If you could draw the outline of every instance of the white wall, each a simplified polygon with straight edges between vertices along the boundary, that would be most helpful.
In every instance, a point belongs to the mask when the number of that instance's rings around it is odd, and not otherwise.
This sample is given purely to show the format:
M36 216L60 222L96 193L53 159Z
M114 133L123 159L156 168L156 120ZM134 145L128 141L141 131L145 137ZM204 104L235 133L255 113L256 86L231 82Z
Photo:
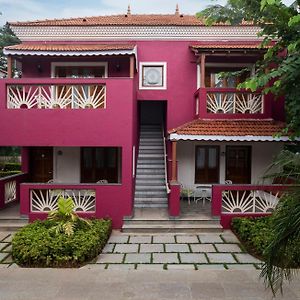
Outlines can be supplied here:
M283 147L284 143L280 142L255 142L251 143L247 142L240 142L236 143L232 142L208 142L186 141L179 141L177 144L178 175L178 181L186 187L194 187L200 184L194 184L195 172L195 145L216 145L220 146L220 183L224 183L225 179L225 153L226 145L235 145L252 146L252 155L251 178L251 183L254 184L262 181L261 177L267 168L271 163L273 158Z
M61 183L80 183L80 147L54 147L54 182Z

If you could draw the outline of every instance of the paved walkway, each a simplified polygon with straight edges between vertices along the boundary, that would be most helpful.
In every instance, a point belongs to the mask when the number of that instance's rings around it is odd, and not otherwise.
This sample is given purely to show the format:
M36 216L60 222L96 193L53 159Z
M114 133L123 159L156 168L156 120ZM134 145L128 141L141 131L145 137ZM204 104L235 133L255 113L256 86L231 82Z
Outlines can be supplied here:
M95 262L100 267L104 269L185 269L189 270L208 269L259 269L261 261L244 252L236 237L229 231L220 234L215 233L205 234L177 234L141 235L113 233L102 253Z
M101 255L91 263L82 268L117 269L145 269L150 270L175 269L195 270L208 269L231 269L254 270L259 269L261 263L259 260L244 252L236 237L229 231L219 234L215 233L205 234L162 234L156 235L150 234L144 235L125 234L115 231L111 236ZM12 234L4 232L0 234L0 268L17 267L13 263L11 255L11 244Z
M259 270L200 270L196 271L180 270L161 271L149 270L137 270L133 271L127 270L100 270L99 268L90 270L84 269L0 269L0 300L18 300L22 299L31 300L100 300L124 300L128 299L135 300L167 300L171 299L182 300L272 300L270 292L265 290L264 286L258 279ZM300 299L300 280L298 279L284 289L284 298L279 295L277 299L295 300Z

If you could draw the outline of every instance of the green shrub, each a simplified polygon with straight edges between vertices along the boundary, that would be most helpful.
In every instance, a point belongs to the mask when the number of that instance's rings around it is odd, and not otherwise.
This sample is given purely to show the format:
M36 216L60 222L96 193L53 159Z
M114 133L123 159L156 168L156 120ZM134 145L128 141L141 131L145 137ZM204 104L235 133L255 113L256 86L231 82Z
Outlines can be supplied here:
M19 171L0 171L0 177L6 177L18 174L21 172Z
M278 214L276 211L272 216L253 218L234 218L232 221L232 228L239 238L243 245L249 252L258 256L262 259L264 258L265 251L275 236L274 227L273 223L275 218L278 218ZM289 242L289 243L283 254L285 257L287 262L293 262L294 267L300 267L300 237Z
M3 167L3 171L21 171L21 164L19 163L12 163L6 162Z
M272 218L268 216L269 217L251 218L234 218L232 221L232 227L235 232L247 250L258 255L262 257L264 251L270 242L271 238L273 237L272 224Z
M91 260L97 256L105 245L111 232L111 220L95 220L90 220L90 225L84 222L80 223L72 235L61 234L57 234L51 230L56 223L50 220L42 221L36 221L24 227L16 233L12 241L12 256L17 264L26 267L78 267Z

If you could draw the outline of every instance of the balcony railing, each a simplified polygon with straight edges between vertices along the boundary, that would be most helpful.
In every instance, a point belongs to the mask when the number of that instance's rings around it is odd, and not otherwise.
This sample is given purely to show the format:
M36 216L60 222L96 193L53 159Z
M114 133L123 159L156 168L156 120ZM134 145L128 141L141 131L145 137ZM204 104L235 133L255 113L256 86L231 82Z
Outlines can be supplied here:
M259 92L254 92L242 90L238 90L233 88L200 88L195 94L195 107L196 115L202 118L229 118L238 116L242 118L265 118L270 116L270 110L268 106L266 106L266 96Z
M21 183L25 181L27 175L23 173L19 173L21 174L18 174L1 178L0 179L0 209L4 208L7 205L12 202L14 202L19 200L19 187Z
M28 84L23 85L13 84L7 84L7 109L23 109L21 108L29 109L89 109L87 108L97 109L106 108L106 85L101 83L97 84L82 84L78 85L64 84L36 84L32 85Z
M230 92L226 91L218 92L212 91L208 91L206 95L206 108L208 113L233 113L252 114L263 113L264 106L263 105L263 95L260 93L240 92L234 91Z
M215 216L220 216L222 225L226 228L230 227L230 222L233 217L252 216L261 216L271 214L275 209L281 198L284 191L288 189L288 186L278 185L249 185L243 184L239 185L235 184L230 185L213 185L212 190L212 214Z

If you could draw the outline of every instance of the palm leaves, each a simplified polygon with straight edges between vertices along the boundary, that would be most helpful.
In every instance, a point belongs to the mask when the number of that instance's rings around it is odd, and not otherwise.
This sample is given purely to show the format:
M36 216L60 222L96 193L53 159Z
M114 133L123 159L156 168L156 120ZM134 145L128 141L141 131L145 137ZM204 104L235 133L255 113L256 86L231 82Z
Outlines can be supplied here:
M78 227L80 223L84 223L90 225L90 222L86 219L80 218L74 211L75 204L74 203L71 197L70 197L66 199L64 197L60 197L58 200L57 205L58 203L58 209L54 211L51 211L48 215L48 219L55 222L55 225L51 227L51 231L57 233L55 234L63 233L69 236L73 235L76 228L77 227Z
M265 260L260 276L264 279L266 286L271 288L274 296L278 290L282 291L284 280L291 281L297 272L295 268L299 268L300 264L300 187L296 185L285 193L278 205L277 209L273 216L273 228L274 236L266 249L264 254ZM282 182L287 183L291 178L294 183L299 184L300 182L300 154L284 150L278 156L269 170L270 171L276 169L268 176L275 178L280 177Z

